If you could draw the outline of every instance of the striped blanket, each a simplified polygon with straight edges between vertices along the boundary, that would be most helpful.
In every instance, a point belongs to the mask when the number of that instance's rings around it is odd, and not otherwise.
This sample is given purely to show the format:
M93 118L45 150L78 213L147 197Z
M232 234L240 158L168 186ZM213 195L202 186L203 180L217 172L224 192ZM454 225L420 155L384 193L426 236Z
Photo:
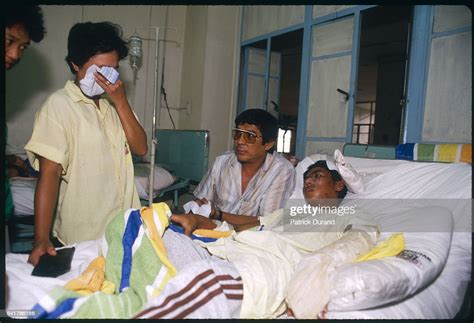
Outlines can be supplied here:
M129 318L138 313L149 300L159 295L169 280L176 275L176 270L168 258L166 249L162 240L162 236L168 224L168 217L171 213L166 203L158 203L153 205L153 210L148 208L136 209L131 209L117 215L108 226L103 240L102 255L93 260L85 272L79 277L69 282L65 286L57 287L39 301L33 309L36 314L36 318Z
M147 303L144 310L137 315L136 318L148 318L159 319L163 318L174 319L193 318L197 319L222 318L240 318L240 314L243 295L243 283L239 273L232 263L211 257L210 258L197 261L186 267L174 278L170 281L161 294Z

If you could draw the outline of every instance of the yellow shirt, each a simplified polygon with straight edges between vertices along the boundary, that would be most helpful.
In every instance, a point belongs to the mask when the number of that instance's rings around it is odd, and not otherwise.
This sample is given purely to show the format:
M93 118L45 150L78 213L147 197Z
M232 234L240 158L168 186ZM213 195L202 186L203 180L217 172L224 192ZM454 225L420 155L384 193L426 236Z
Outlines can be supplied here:
M31 138L25 147L29 160L35 169L39 169L38 155L62 165L63 171L53 229L53 235L66 244L95 239L102 236L110 220L121 211L130 208L140 208L140 202L135 186L132 158L128 143L116 110L106 99L100 99L100 110L96 107L92 100L86 97L72 81L68 81L63 89L58 90L49 97L35 117L34 128Z

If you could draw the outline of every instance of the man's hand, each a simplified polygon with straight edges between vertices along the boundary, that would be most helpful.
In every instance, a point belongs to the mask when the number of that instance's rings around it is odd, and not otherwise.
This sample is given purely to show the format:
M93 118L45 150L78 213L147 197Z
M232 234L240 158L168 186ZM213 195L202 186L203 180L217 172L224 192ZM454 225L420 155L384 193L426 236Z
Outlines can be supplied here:
M188 213L190 214L173 214L170 219L173 222L177 223L183 227L185 234L189 236L197 229L206 229L211 230L216 228L216 224L213 223L213 221L207 218L197 214Z
M57 255L56 254L56 250L49 239L45 241L40 241L36 243L34 247L29 256L28 261L30 263L34 266L36 266L39 261L40 258L43 254L47 253L53 256Z
M198 229L198 221L194 214L172 214L171 218L170 218L172 222L178 223L184 230L184 234L190 237L194 230Z
M210 204L211 206L211 211L209 215L209 218L212 219L217 219L219 212L217 208L217 207L214 206L213 203L209 202L206 198L200 198L202 199L196 198L194 200L199 206L200 207L205 204Z

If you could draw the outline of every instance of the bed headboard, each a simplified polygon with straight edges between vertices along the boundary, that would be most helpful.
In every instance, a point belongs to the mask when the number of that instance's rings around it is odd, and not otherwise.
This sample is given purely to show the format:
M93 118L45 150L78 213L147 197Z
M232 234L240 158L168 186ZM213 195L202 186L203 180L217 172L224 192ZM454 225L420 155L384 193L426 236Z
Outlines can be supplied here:
M395 159L395 146L366 145L362 144L345 144L343 150L343 155L346 156L366 158L385 159Z
M344 144L343 153L345 156L380 159L398 159L418 161L429 162L464 162L472 164L472 144L448 144L442 143L438 144L416 143L408 143L404 144L399 144L395 146L386 146L351 144Z
M209 131L205 130L172 130L160 129L156 131L156 137L158 142L156 149L155 163L160 166L168 170L175 176L188 179L192 181L199 182L207 171L208 166L209 144Z

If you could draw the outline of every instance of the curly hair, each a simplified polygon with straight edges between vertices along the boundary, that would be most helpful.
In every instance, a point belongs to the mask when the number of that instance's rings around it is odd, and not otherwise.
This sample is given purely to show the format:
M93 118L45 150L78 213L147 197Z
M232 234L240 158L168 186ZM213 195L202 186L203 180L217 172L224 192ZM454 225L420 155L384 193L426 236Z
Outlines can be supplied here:
M35 42L39 42L43 39L46 32L44 25L43 14L41 8L37 5L29 5L24 4L20 5L8 5L6 11L5 15L6 25L7 28L11 27L15 25L22 25L26 30L31 40Z
M120 60L124 58L128 55L128 49L127 42L122 39L122 30L119 25L108 22L99 22L97 23L88 22L84 23L76 23L70 30L68 38L68 53L66 57L66 61L72 73L77 74L72 64L82 67L91 57L97 54L106 53L116 51Z

